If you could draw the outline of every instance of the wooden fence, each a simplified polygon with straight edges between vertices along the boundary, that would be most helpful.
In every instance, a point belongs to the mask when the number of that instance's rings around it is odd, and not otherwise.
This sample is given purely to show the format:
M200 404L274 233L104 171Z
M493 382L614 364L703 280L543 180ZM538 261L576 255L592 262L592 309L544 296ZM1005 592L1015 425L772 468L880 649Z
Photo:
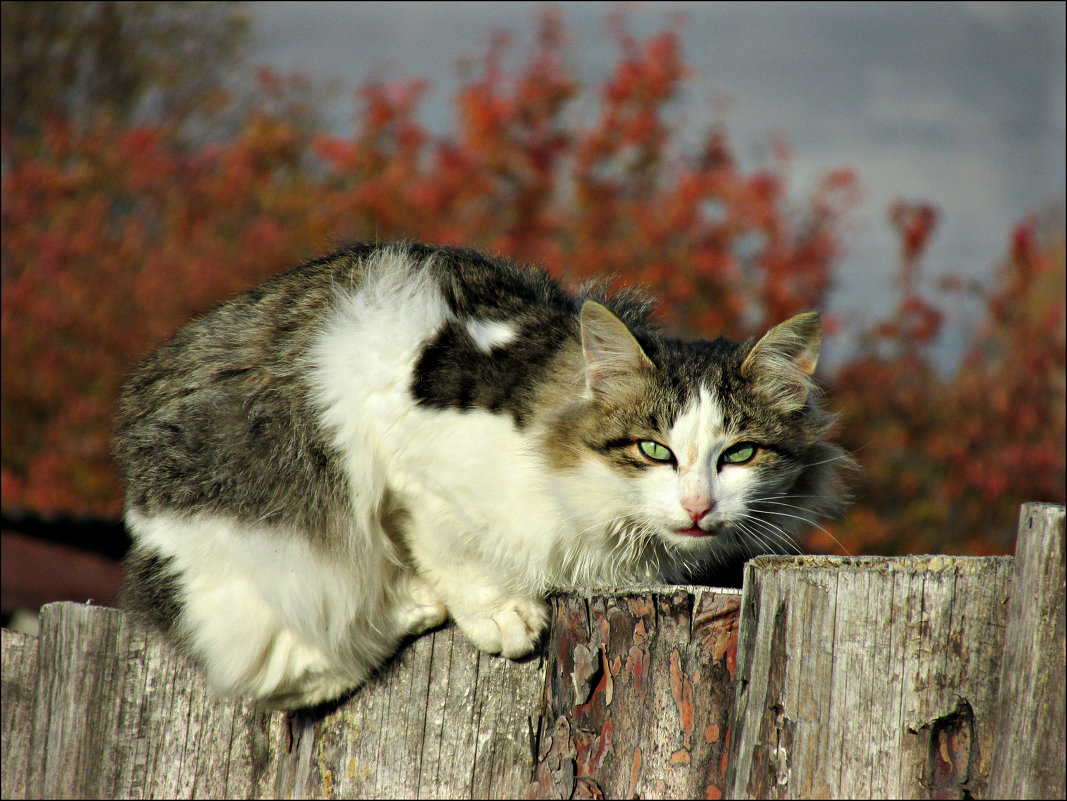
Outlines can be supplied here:
M197 673L113 609L67 603L45 605L38 638L3 631L3 797L334 797L565 798L638 797L1063 798L1065 793L1064 507L1030 503L1022 508L1016 557L792 558L762 557L746 565L743 592L694 587L632 588L553 597L551 631L541 657L515 662L478 653L450 626L412 641L376 680L333 709L288 715L210 696Z

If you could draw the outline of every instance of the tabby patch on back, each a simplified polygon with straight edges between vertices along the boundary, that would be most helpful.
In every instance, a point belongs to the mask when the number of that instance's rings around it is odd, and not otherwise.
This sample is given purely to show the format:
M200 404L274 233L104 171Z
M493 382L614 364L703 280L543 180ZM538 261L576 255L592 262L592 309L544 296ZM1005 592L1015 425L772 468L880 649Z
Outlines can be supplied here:
M808 313L783 322L757 341L682 341L665 337L647 321L650 305L636 294L568 293L543 272L466 250L413 244L353 246L279 276L191 322L140 367L126 385L120 402L116 450L127 492L126 519L134 544L128 556L123 602L200 662L216 690L292 709L333 699L363 682L407 637L452 619L484 651L516 658L534 649L547 620L545 592L579 587L679 581L717 562L762 553L791 551L796 530L838 510L844 501L839 475L851 460L826 440L833 418L821 410L812 380L822 336L818 314Z

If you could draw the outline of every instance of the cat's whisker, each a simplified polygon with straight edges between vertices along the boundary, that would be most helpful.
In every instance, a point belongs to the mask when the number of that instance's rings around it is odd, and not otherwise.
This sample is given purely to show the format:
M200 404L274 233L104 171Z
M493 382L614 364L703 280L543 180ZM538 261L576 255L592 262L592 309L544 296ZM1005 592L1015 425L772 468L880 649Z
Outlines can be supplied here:
M813 467L832 463L838 461L844 460L848 462L853 462L855 461L852 455L848 453L841 453L829 458L814 462L806 463L805 467Z
M800 521L804 524L819 528L822 528L811 518L804 516L778 510L766 509L756 509L761 514L787 518Z
M782 536L788 538L791 545L796 546L796 543L791 533L787 531L783 524L767 519L764 515L788 516L792 519L799 520L805 524L814 525L814 521L806 517L784 513L770 509L759 509L760 504L774 503L784 505L800 511L806 511L806 507L772 501L772 497L792 497L790 496L769 496L761 499L754 499L749 502L749 511L745 513L746 517L758 521L765 526L771 527Z
M796 501L810 499L825 502L829 499L823 494L803 494L783 493L780 494L751 499L748 504L768 503L775 501L791 500ZM796 508L815 513L811 506L803 506L797 505Z
M746 556L750 558L760 553L773 552L777 551L761 532L752 529L751 525L745 524L740 524L739 527L746 535L742 543Z
M747 530L758 539L759 553L781 553L784 547L783 542L785 536L780 528L769 525L764 521L757 519L753 519L746 522Z
M761 545L765 545L760 535L752 530L748 524L743 520L738 520L734 525L740 532L744 534L744 537L740 538L741 545L746 555L750 557L753 553L750 541L754 542Z
M808 507L795 504L787 503L783 501L771 500L750 501L751 505L762 504L767 504L795 509L799 511L811 511Z
M769 536L773 539L787 545L798 555L803 552L792 536L780 526L756 516L745 514L745 520L750 523L759 525L764 533L763 537L755 534L770 552L779 552L778 548L773 547L774 543L766 537Z
M826 528L809 518L784 512L771 510L761 510L765 514L788 517L794 519L800 520L806 524L818 529L828 536L832 541L838 545L846 555L850 556L852 555L844 545L830 532Z

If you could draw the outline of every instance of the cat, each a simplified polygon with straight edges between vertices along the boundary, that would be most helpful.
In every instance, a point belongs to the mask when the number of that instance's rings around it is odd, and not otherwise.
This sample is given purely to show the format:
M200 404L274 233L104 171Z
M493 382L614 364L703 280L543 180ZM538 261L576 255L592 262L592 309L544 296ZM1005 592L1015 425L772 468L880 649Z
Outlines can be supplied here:
M546 592L583 587L678 582L716 560L792 549L797 528L841 509L847 453L827 440L835 418L823 410L813 378L821 342L821 318L813 312L787 319L757 341L683 341L666 337L648 320L653 305L636 291L566 291L543 271L468 250L411 243L354 245L275 277L188 324L140 366L124 386L118 409L115 450L126 492L125 519L131 538L121 604L160 630L204 668L210 685L222 695L253 697L275 708L294 709L334 700L362 684L409 637L452 620L479 649L517 659L535 649L547 621Z

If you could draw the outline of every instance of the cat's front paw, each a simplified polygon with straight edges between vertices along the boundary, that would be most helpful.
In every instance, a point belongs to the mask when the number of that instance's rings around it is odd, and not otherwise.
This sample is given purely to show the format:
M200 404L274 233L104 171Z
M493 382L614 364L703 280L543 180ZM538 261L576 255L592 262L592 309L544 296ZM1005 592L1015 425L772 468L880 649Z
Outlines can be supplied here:
M542 600L535 598L514 598L495 605L490 609L456 620L460 627L469 639L480 649L488 653L499 654L509 658L518 658L533 651L548 620L548 607Z
M419 577L412 576L409 580L408 589L408 603L401 608L398 613L401 630L408 634L418 635L441 625L447 620L448 610L444 603L435 595L429 584Z

